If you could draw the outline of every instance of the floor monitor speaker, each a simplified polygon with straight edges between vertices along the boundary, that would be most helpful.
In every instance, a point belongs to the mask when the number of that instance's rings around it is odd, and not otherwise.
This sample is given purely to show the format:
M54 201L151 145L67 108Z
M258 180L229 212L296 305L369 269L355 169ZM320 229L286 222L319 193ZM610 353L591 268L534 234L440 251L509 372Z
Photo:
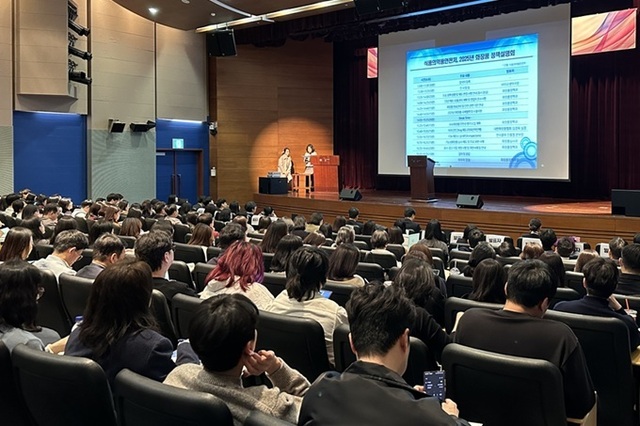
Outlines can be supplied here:
M360 191L357 189L348 189L346 188L341 190L340 195L340 199L350 201L358 201L362 199L362 195Z
M456 203L457 207L464 208L470 208L479 209L483 207L484 203L480 195L462 194L458 194Z

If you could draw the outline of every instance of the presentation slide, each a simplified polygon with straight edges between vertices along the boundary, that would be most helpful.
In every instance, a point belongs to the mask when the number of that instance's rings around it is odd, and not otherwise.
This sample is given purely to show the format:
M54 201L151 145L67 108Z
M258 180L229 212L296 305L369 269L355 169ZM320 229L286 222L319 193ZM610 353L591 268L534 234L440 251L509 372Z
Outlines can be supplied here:
M538 38L536 34L452 46L407 52L407 98L406 155L426 155L436 160L436 167L509 168L537 168L537 130Z
M537 9L383 35L379 39L379 152L378 173L384 175L408 175L407 155L427 155L436 162L435 176L487 178L569 180L569 105L570 61L570 4L564 4Z

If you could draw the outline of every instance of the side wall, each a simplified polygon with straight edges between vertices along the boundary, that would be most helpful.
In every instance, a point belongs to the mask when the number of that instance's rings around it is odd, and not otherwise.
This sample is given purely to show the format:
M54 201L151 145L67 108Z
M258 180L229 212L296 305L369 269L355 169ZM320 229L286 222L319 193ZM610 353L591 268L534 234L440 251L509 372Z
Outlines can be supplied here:
M13 38L12 35L12 6L13 2L3 0L0 4L0 113L0 194L5 194L13 191L13 137L12 120L13 78L12 53Z
M268 171L277 170L277 161L284 147L290 148L295 168L299 171L304 170L302 157L307 144L312 143L319 154L333 154L333 74L332 45L319 40L301 42L289 41L281 48L259 48L244 45L238 46L238 57L212 58L210 77L215 74L215 87L212 87L211 118L218 121L218 133L211 145L212 166L217 167L217 176L211 179L211 191L213 196L248 201L257 190L259 176L265 176Z

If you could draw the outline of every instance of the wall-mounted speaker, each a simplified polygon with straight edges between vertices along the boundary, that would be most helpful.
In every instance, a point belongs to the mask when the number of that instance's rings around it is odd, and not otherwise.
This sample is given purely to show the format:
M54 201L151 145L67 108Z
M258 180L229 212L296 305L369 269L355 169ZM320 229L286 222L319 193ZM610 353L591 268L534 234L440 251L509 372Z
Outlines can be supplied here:
M357 189L351 189L345 188L340 191L340 193L339 197L341 200L352 201L358 201L362 199L362 195L360 191Z
M457 207L464 208L468 208L479 209L483 207L484 203L480 195L458 194L456 203Z
M206 38L208 55L216 57L234 56L237 55L235 39L233 30L221 30L209 33L208 32Z
M126 124L125 122L121 122L117 120L111 119L109 119L108 129L109 133L121 133L124 131Z

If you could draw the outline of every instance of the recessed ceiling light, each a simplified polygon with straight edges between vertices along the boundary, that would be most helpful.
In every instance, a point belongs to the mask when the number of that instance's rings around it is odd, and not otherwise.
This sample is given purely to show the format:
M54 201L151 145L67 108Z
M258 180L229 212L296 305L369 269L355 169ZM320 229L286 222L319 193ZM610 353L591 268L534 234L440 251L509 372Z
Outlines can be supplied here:
M190 4L190 0L181 0L182 2L182 3L186 4Z
M215 11L214 13L213 11L211 14L212 17L215 17L216 15Z
M153 15L156 15L158 13L159 9L154 7L150 7L149 9L148 7L148 11Z

